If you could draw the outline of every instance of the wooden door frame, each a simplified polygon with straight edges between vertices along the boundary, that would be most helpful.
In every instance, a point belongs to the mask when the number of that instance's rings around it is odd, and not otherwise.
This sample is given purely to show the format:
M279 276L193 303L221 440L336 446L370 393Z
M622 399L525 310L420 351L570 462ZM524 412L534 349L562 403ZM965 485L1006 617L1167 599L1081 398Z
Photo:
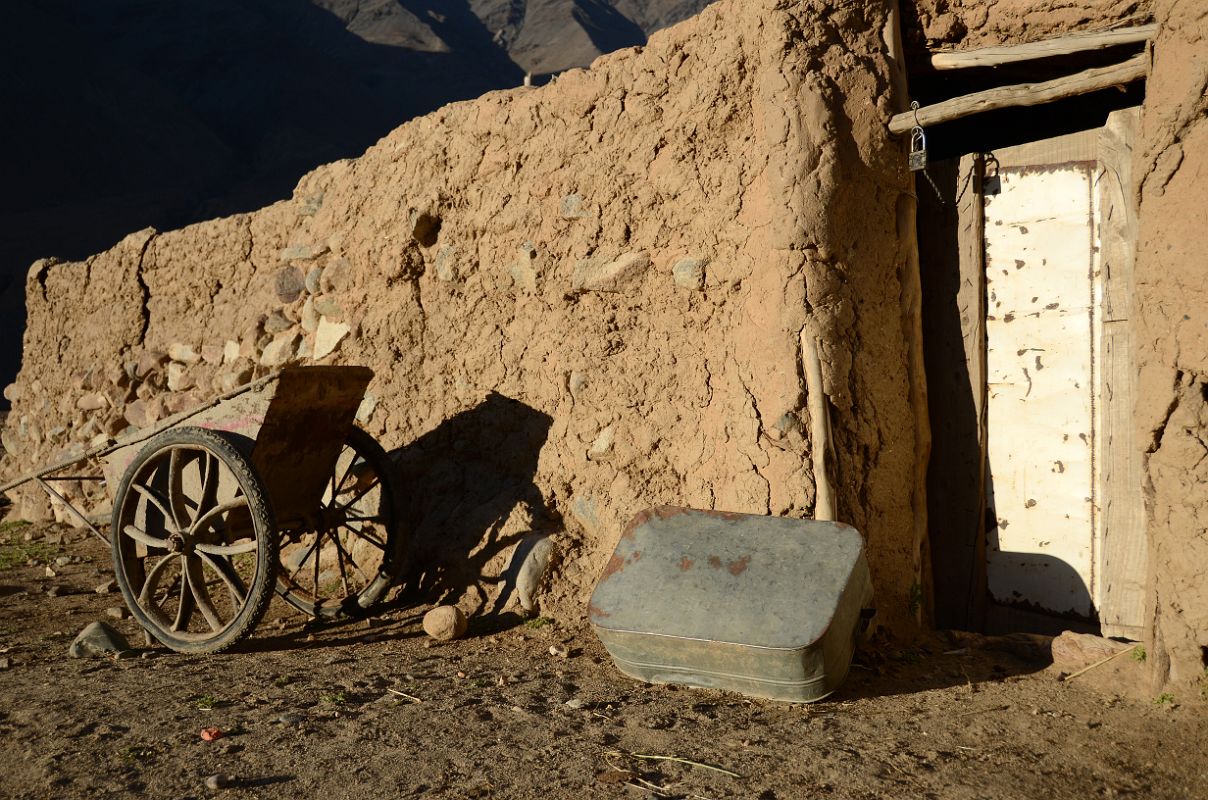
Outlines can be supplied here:
M938 627L984 631L990 609L985 562L988 525L994 524L986 512L986 305L983 173L987 157L972 154L929 166L937 191L920 181L918 226L923 285L923 327L934 446L927 476L929 529L935 597L935 621ZM1102 339L1097 396L1111 400L1097 420L1096 452L1103 554L1093 589L1103 634L1139 638L1143 610L1146 550L1140 455L1130 423L1136 389L1131 322L1132 264L1137 219L1129 166L1139 118L1139 108L1112 112L1105 127L1002 149L993 155L1002 169L1077 161L1096 161L1095 181L1099 210L1100 267L1103 271ZM1025 613L1006 623L1008 627L1034 627L1042 622Z

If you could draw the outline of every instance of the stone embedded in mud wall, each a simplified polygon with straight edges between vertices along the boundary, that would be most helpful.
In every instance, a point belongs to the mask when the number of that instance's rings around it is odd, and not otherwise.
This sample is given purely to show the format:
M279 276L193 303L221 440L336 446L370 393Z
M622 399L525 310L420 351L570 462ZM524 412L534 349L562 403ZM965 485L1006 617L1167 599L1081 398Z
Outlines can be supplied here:
M576 291L620 292L629 285L638 282L650 267L650 258L645 252L631 252L623 254L612 260L588 259L578 262L572 275L571 288Z
M259 362L262 366L272 368L283 366L295 359L301 342L301 338L298 332L291 330L279 334L268 342L261 352Z
M332 322L325 317L321 317L315 331L312 358L317 361L326 357L335 351L339 346L341 342L350 332L350 327L343 323Z
M21 423L75 431L86 415L65 385L67 375L91 365L135 362L138 368L112 413L151 424L152 411L229 389L233 381L289 363L365 364L377 373L360 422L394 451L419 589L472 610L487 605L518 541L558 531L560 557L543 585L543 611L577 617L625 521L647 506L665 504L804 517L814 512L815 492L799 346L803 329L820 343L834 429L842 518L866 534L882 619L893 627L911 626L911 588L920 578L912 501L917 448L899 273L907 267L896 234L897 205L910 188L898 144L886 136L891 80L884 35L888 4L723 0L693 19L536 89L497 93L442 109L398 128L358 159L327 164L301 179L292 198L257 211L165 233L143 232L80 264L43 264L29 283L31 321L9 434ZM22 439L5 468L34 464L55 449ZM176 343L187 343L203 360L158 359ZM47 399L71 394L72 410L63 413ZM204 356L220 346L221 365Z
M682 288L698 291L703 291L705 287L705 274L704 270L707 262L700 258L684 258L676 262L673 267L673 278L676 285Z

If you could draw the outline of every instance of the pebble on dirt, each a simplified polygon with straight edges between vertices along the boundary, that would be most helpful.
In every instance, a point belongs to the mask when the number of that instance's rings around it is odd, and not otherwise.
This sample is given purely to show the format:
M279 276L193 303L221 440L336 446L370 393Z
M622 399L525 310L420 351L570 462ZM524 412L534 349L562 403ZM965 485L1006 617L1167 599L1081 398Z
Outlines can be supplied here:
M230 779L225 775L220 773L207 776L205 782L206 788L213 791L227 787L230 783Z
M104 655L110 653L130 650L130 646L125 638L118 632L104 623L99 621L91 623L83 629L69 647L69 656L79 658Z
M224 737L224 733L220 728L211 726L202 729L200 732L201 739L208 742L212 742Z
M455 606L437 606L425 614L422 624L424 631L432 638L441 641L452 641L464 635L467 629L467 620L461 609Z

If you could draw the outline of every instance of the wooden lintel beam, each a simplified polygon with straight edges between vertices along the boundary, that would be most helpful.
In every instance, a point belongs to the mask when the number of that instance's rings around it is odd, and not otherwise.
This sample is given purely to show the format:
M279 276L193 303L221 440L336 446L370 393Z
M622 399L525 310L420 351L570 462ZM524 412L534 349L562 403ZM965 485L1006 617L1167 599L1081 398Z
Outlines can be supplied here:
M1045 40L1010 46L999 46L959 51L940 51L932 54L930 60L933 67L938 70L943 70L976 67L990 67L1056 56L1068 55L1121 45L1145 42L1153 37L1157 28L1156 23L1140 26L1104 31L1086 32Z
M954 120L978 113L1005 108L1038 105L1116 86L1121 86L1146 77L1148 57L1143 53L1119 64L1092 69L1044 82L1003 86L954 98L895 115L890 120L889 129L892 134L903 134L917 124L925 127Z

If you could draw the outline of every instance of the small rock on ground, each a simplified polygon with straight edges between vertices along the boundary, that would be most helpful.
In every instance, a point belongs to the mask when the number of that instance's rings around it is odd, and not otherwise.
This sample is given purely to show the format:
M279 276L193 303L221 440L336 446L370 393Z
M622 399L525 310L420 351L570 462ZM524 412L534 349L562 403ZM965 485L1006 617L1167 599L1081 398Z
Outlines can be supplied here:
M1073 668L1084 666L1116 654L1123 650L1133 647L1133 645L1090 634L1083 634L1066 631L1052 640L1051 651L1054 664L1060 667Z
M69 647L69 657L80 658L104 655L110 653L131 650L127 640L118 632L111 627L102 622L93 622L84 628Z
M467 621L461 609L455 606L437 606L425 614L422 624L424 631L434 639L441 641L449 641L459 638L467 631Z
M230 781L227 776L219 773L207 776L205 780L205 785L208 790L215 791L224 788L229 785Z

